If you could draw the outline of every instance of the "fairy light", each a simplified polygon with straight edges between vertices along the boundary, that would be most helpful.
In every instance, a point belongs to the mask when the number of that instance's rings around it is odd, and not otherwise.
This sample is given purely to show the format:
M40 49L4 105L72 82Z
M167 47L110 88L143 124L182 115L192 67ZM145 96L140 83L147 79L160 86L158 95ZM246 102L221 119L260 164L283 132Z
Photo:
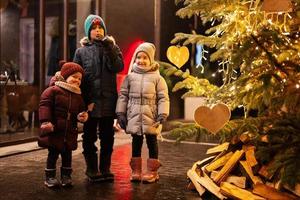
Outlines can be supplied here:
M299 89L300 87L300 85L298 84L296 84L296 88Z
M237 88L233 85L234 86L230 87L230 89L228 90L233 91Z
M213 26L216 20L217 19L213 19L213 22L212 20L211 26Z
M196 67L197 68L201 68L201 69L200 73L203 74L204 74L204 69L205 69L203 65L199 63Z
M252 84L248 83L245 88L248 92L251 88L252 90Z

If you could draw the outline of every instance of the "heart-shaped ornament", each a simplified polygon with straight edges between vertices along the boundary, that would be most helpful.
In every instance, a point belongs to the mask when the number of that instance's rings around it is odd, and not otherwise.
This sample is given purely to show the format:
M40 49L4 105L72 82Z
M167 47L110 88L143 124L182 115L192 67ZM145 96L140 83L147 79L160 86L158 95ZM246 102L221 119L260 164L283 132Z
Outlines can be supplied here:
M189 57L189 51L187 47L185 46L180 47L174 46L170 46L167 50L167 57L169 60L171 62L176 66L179 68L180 68L188 61Z
M231 116L231 112L227 105L222 103L220 103L215 105L211 108L207 106L201 106L196 109L194 114L194 118L195 122L212 133L215 134L220 130L222 129L224 125L228 122Z

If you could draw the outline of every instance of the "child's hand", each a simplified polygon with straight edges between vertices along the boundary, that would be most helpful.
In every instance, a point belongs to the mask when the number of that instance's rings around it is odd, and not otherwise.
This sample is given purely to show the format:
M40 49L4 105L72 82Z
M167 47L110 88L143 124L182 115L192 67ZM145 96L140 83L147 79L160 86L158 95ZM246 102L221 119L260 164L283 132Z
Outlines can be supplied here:
M102 41L103 41L104 46L110 49L112 49L115 44L115 41L113 37L111 36L107 36L105 37L104 37Z
M50 122L45 122L41 124L40 128L42 133L49 133L54 131L54 125Z
M120 126L122 129L126 130L127 123L127 119L125 113L117 113L117 122Z
M78 114L77 117L78 121L82 122L83 123L87 121L88 119L88 113L86 112L82 112Z
M161 124L166 121L167 115L165 114L159 114L157 120L157 122L161 123Z
M90 103L88 106L88 111L91 111L89 112L93 111L95 104L96 103Z

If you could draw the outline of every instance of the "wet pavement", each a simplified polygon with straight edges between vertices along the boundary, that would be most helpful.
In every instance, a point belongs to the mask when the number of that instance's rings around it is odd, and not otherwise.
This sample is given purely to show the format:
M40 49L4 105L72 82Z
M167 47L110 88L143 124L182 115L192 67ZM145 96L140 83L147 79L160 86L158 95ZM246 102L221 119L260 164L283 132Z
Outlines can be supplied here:
M0 199L15 200L19 199L26 200L45 200L49 199L54 200L85 200L92 199L115 200L128 200L132 199L137 200L161 200L168 199L177 200L186 199L190 200L197 199L201 199L196 192L185 189L187 185L186 174L187 170L198 160L205 158L205 151L212 146L188 143L177 144L167 141L159 142L159 158L163 165L159 170L160 178L158 182L153 184L131 183L130 178L131 171L129 165L129 161L131 157L131 146L128 139L126 144L120 144L114 148L112 164L112 171L115 175L115 182L89 183L84 174L85 165L82 153L81 143L79 143L79 148L73 152L73 173L72 175L74 187L67 189L63 188L52 190L45 187L43 183L44 179L44 171L47 153L46 149L0 158ZM143 149L143 171L145 166L148 151L144 142ZM56 165L60 167L60 162Z

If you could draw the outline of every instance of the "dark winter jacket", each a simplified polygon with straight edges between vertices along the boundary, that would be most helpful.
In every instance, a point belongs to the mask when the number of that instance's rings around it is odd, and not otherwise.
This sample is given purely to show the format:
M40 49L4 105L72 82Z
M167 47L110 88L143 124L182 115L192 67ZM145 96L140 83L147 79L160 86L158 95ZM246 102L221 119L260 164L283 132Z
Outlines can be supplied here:
M86 105L91 103L95 103L94 109L91 113L91 117L96 117L115 116L115 109L118 96L117 91L116 78L116 74L121 71L122 71L124 66L121 51L117 45L113 45L113 47L107 47L104 43L100 42L91 42L87 41L83 47L77 49L73 61L81 65L85 71L85 75L83 79L81 87Z
M54 132L49 133L45 135L41 135L38 139L39 146L44 147L54 147L59 150L63 149L65 142L67 150L75 150L77 147L77 139L78 135L77 124L77 115L85 110L84 102L80 94L77 94L69 91L55 85L48 88L42 93L39 106L39 117L40 123L47 122L51 122L54 126Z

